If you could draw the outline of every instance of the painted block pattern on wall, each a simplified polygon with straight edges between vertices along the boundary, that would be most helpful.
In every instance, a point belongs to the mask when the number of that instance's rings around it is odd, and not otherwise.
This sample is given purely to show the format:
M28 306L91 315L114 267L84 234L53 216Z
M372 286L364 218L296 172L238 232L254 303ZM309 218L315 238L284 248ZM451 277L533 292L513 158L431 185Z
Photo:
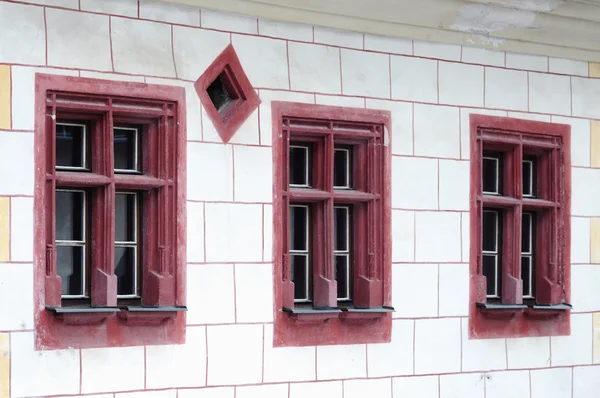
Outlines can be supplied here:
M40 0L25 2L0 2L0 281L0 303L22 294L23 299L13 306L0 306L0 397L85 396L99 398L251 398L358 397L367 394L383 398L423 396L429 398L473 397L502 398L596 398L600 369L600 184L600 64L360 34L215 12L154 1ZM188 165L188 328L186 345L36 352L33 347L32 258L33 204L33 84L35 72L183 86L187 91ZM273 235L271 102L277 100L392 110L393 301L396 305L391 343L322 347L273 347L272 244ZM572 124L573 153L573 301L572 336L556 338L467 340L469 236L469 115L473 113L507 116ZM222 144L191 84L220 51L232 42L262 102L227 145ZM45 376L32 385L31 372ZM14 29L22 24L32 27L24 33ZM68 20L77 33L63 31Z

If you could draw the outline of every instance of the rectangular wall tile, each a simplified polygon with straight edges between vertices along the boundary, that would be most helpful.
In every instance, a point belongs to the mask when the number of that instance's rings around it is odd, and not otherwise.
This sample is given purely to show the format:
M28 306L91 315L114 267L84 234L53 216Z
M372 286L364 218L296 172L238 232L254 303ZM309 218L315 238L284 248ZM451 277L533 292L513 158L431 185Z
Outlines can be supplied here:
M591 120L591 134L590 138L591 154L591 167L600 168L600 121L596 120Z
M11 129L11 77L10 66L6 65L0 65L0 129Z
M600 312L593 313L593 363L600 363Z
M81 372L79 351L73 349L36 351L34 345L34 332L29 332L11 333L11 397L32 397L62 395L75 395L80 393L80 378ZM115 364L99 361L97 366L90 366L86 363L83 364L83 369L89 368L98 381L98 384L108 384L109 390L114 392L112 380L103 376L102 372L98 372L98 368L109 368ZM143 362L141 361L134 367L128 367L128 371L120 367L115 372L122 371L122 378L132 378L132 373L139 372L140 366L143 370ZM125 367L130 364L126 362ZM35 379L31 379L33 374Z
M600 262L600 218L590 218L590 262L595 264Z
M596 63L590 62L589 65L589 77L598 78L600 78L600 63Z
M2 1L0 6L0 46L2 50L0 53L0 63L15 63L39 65L45 64L45 44L46 40L44 26L44 8Z
M186 25L199 26L200 24L200 10L196 7L194 7L157 1L145 0L140 1L139 10L141 18Z
M600 79L594 79L578 77L572 77L572 115L587 118L600 119Z
M1 197L0 200L0 262L5 262L9 261L10 247L10 198L5 197Z
M0 398L9 397L10 370L10 346L9 333L0 333Z

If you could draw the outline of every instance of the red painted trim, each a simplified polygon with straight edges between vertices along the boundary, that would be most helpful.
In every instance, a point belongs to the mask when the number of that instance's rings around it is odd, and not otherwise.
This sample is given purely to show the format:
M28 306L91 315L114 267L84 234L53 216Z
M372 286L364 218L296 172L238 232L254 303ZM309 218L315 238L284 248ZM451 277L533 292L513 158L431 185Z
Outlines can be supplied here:
M549 314L529 308L521 311L484 311L476 307L475 302L486 302L485 278L481 270L481 211L487 202L506 209L502 238L502 249L504 254L502 262L502 304L523 304L520 265L521 208L534 201L523 199L521 192L520 174L522 153L528 153L537 155L538 194L542 199L535 209L543 210L537 222L542 233L537 234L535 244L537 248L535 297L538 304L570 303L570 266L571 158L570 125L472 114L470 118L471 181L470 200L470 294L469 338L487 338L566 335L570 334L570 311L560 311ZM490 198L481 194L481 156L484 148L503 152L505 157L504 175L505 197ZM555 204L559 205L555 211L551 210Z
M336 198L356 204L359 227L354 239L363 243L355 246L354 263L354 305L363 308L391 305L391 115L388 111L373 110L273 101L272 106L274 178L273 224L274 286L275 291L274 310L274 346L297 346L389 342L391 337L391 313L366 318L358 314L349 314L321 316L290 315L281 311L283 307L293 307L293 285L285 275L287 267L283 264L287 248L287 205L299 194L302 201L312 200L323 215L328 214L326 207L332 205L331 199ZM332 166L324 151L329 148L333 157L333 135L344 142L356 144L357 154L354 167L355 183L358 193L342 195L333 192L333 182L330 177L314 178L315 189L307 189L303 193L287 189L287 167L288 134L294 135L295 128L284 128L284 119L300 120L306 124L341 125L342 133L299 135L295 139L314 141L316 162L326 168ZM328 238L313 241L314 253L322 261L317 261L313 270L314 276L320 283L314 283L314 303L323 306L337 307L335 283L332 262L328 260L333 230L328 222L313 225ZM376 256L373 262L368 260L364 247L371 247ZM365 128L365 133L346 129L344 125ZM357 171L373 170L373 176ZM378 224L382 228L372 228Z
M148 317L112 316L98 324L73 325L68 323L88 323L83 317L69 316L69 322L62 321L44 308L49 305L61 306L60 278L55 274L54 254L46 255L46 249L54 246L53 199L54 184L71 184L92 188L92 206L97 211L92 230L97 248L92 247L93 258L91 295L92 305L111 306L116 304L116 278L112 270L113 206L111 198L116 188L150 189L142 223L150 223L143 228L142 243L146 257L143 263L142 304L152 306L185 305L185 250L186 228L185 205L186 130L185 121L185 90L179 87L112 81L66 76L36 74L35 111L35 161L36 167L34 205L35 210L34 287L36 349L79 348L183 343L185 339L185 315L182 311L175 314L158 313L156 318L163 320L158 324ZM56 95L107 100L108 106L95 111L96 117L91 120L92 132L92 145L96 147L91 156L91 166L95 173L83 178L54 170L54 122L66 106L54 100ZM155 155L143 157L144 176L115 176L112 168L111 144L107 145L104 136L112 143L112 101L155 105L152 111L114 109L119 119L137 120L150 130L156 130L151 139L143 140L143 152ZM69 105L68 116L88 117L94 105L82 105L75 109ZM53 93L51 99L47 101L48 93Z
M196 81L194 86L207 115L208 115L224 143L229 142L232 137L242 124L259 105L261 101L246 75L241 65L233 46L230 43ZM212 102L207 92L208 87L215 81L219 75L225 76L227 80L225 83L231 91L235 91L239 98L233 109L225 114L223 111L219 113Z

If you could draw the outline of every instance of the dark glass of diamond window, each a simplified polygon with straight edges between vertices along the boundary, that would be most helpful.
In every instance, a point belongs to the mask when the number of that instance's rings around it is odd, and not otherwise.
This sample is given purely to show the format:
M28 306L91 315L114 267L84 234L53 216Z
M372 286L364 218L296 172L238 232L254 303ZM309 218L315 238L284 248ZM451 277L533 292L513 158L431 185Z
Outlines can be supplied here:
M230 77L231 72L227 66L207 88L207 93L212 103L218 112L222 117L228 109L240 99L239 91L235 89L234 83Z
M139 297L139 281L140 277L138 255L138 199L137 194L133 193L118 192L115 197L115 241L114 254L115 274L117 277L117 298L132 298Z
M86 253L87 249L86 234L86 200L84 191L76 190L57 190L55 207L56 261L57 272L62 280L62 298L83 298L87 296Z
M56 130L55 140L56 150L56 169L86 169L87 135L87 126L83 124L65 123L56 123Z

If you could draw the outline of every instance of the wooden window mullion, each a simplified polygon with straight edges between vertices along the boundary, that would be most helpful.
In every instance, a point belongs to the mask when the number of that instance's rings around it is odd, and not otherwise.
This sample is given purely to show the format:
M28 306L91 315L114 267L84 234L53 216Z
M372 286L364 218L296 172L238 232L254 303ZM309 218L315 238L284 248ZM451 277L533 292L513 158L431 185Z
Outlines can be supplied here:
M91 132L92 136L92 162L91 167L93 172L109 177L110 182L104 186L92 188L88 191L88 196L91 196L91 242L91 259L90 263L91 273L91 306L117 306L117 278L114 272L114 203L115 197L113 139L113 127L112 100L108 100L109 110L105 117L100 119Z
M317 174L321 181L315 180L314 187L330 193L330 198L314 205L313 220L315 227L312 240L314 253L313 262L313 303L315 307L330 308L337 308L337 283L335 279L333 247L334 202L333 197L333 188L334 146L333 135L330 131L320 145L315 146L315 157Z

